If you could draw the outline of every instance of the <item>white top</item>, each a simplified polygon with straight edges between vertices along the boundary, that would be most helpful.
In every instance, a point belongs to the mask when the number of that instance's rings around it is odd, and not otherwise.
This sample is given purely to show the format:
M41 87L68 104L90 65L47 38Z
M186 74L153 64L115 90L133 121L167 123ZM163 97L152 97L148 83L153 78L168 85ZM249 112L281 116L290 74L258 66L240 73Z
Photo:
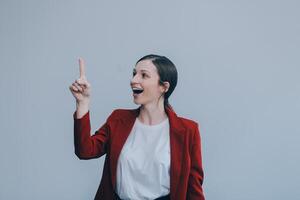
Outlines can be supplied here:
M169 125L169 120L168 118L156 125L149 125L143 124L137 117L134 124L134 125L123 147L118 160L116 180L116 192L122 200L150 200L169 194L170 190L170 148Z

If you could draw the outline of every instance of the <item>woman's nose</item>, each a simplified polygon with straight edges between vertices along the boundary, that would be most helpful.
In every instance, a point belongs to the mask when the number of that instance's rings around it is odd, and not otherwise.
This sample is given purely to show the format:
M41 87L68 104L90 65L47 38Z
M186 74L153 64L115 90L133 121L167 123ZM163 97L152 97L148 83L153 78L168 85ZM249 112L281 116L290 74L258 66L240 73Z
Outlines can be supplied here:
M131 79L130 83L131 81L131 85L132 84L139 82L138 81L137 75L134 75Z

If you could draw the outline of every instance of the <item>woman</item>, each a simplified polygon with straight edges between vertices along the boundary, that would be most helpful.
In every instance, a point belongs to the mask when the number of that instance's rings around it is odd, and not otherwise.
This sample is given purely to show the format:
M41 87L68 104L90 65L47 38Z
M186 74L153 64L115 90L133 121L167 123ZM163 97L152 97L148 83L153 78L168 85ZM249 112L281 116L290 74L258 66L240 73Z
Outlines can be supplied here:
M79 59L80 71L80 77L69 87L76 100L76 110L73 115L74 123L74 136L75 154L81 159L91 159L106 155L102 178L95 199L109 200L114 199L163 199L182 200L186 199L195 200L204 200L204 195L202 187L203 179L203 173L201 151L201 142L198 124L191 120L178 116L167 101L177 85L177 71L175 65L166 57L152 54L143 57L137 61L130 84L133 94L134 103L141 106L135 109L117 109L113 111L102 126L91 136L91 130L89 114L89 109L91 86L88 82L85 75L85 67L82 59Z

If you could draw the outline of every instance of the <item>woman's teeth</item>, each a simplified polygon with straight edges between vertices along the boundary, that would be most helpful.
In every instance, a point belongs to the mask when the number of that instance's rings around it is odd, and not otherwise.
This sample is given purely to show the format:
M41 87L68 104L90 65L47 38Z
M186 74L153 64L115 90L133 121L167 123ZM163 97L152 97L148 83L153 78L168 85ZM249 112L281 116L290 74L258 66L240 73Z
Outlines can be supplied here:
M143 89L139 88L133 88L132 91L133 89L133 93L138 94L142 93L143 91Z

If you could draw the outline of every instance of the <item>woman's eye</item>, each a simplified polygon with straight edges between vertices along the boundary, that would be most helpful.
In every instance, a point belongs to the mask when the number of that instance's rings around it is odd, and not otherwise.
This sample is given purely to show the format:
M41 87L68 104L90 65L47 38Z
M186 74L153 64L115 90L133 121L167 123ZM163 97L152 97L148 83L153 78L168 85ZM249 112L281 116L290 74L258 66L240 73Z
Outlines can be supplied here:
M146 75L144 72L142 75L143 79Z
M133 75L133 78L136 74L134 71L132 75Z

